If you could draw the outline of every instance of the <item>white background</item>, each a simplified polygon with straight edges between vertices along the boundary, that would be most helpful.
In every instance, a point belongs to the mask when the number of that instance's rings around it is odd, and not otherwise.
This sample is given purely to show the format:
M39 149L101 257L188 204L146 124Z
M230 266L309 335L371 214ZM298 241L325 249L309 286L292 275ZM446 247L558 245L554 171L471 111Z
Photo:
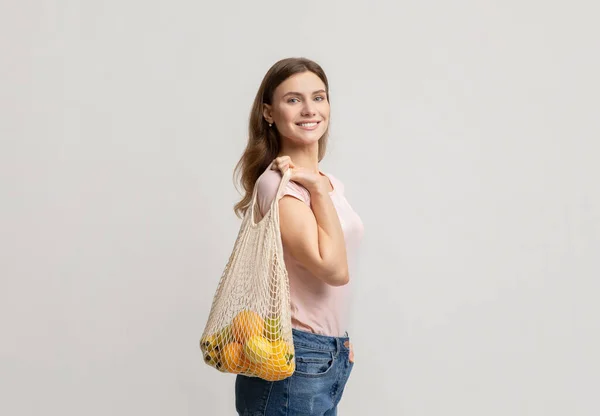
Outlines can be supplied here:
M350 330L356 349L356 364L340 407L340 415L598 416L599 371L600 207L599 47L598 11L591 1L422 1L418 2L266 1L25 1L3 0L0 10L0 415L234 415L233 375L220 374L203 363L198 345L216 286L240 225L231 208L238 199L231 171L245 146L249 109L264 72L281 57L304 56L320 62L330 78L332 109L331 146L322 167L346 183L347 198L364 220L366 231L354 284L354 314Z

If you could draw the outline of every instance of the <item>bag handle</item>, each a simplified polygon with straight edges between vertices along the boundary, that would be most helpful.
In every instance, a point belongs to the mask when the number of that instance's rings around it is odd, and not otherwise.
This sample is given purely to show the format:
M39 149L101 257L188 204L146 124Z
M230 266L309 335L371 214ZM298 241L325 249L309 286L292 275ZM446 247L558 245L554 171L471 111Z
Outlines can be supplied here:
M292 172L292 168L287 167L289 168L282 174L282 178L279 185L276 195L275 200L278 202L284 195L285 189L291 178Z
M282 175L282 177L278 187L276 195L271 205L271 209L275 208L279 200L282 198L285 191L285 188L289 182L292 174L292 169L288 168ZM257 192L258 186L255 184L252 197L250 203L249 213L250 217L250 221L252 225L256 225L255 219L255 212L254 210L257 203ZM267 169L271 169L272 163L271 163Z

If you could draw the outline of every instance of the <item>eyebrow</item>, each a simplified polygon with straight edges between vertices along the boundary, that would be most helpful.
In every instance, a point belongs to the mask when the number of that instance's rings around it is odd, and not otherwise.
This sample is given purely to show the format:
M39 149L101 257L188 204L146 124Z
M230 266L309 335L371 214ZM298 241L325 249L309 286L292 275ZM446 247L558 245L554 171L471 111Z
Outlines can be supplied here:
M282 97L284 97L288 95L297 95L301 96L304 95L299 92L296 92L292 91L283 95ZM311 94L315 95L314 94L322 93L326 93L326 91L322 89L320 90L315 91Z

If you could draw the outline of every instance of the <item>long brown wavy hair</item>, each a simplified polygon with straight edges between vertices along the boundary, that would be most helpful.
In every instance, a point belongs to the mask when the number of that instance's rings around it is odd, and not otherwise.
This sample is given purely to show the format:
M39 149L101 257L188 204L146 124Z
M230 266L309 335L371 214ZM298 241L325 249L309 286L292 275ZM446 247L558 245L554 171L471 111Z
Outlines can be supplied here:
M234 183L238 177L245 192L245 196L233 207L237 217L242 217L250 205L255 183L261 174L266 170L268 166L277 156L280 150L280 136L276 126L270 128L263 115L263 103L271 105L275 89L290 76L303 72L310 71L319 77L324 82L327 98L329 102L329 83L324 71L317 63L305 58L286 58L275 63L268 71L264 77L254 100L249 119L249 135L247 145L241 157L234 170ZM329 126L318 142L318 162L322 160L325 154L329 132Z

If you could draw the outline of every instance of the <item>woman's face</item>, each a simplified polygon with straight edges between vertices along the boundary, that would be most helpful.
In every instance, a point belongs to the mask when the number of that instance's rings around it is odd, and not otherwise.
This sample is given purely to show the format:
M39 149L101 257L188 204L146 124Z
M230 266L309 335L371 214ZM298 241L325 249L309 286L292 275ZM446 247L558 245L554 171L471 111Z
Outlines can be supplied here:
M277 128L281 136L299 144L310 144L318 142L327 129L329 120L330 108L323 81L316 75L308 70L294 75L287 79L276 88L271 105L264 104L263 114L267 122L274 124L272 128Z

